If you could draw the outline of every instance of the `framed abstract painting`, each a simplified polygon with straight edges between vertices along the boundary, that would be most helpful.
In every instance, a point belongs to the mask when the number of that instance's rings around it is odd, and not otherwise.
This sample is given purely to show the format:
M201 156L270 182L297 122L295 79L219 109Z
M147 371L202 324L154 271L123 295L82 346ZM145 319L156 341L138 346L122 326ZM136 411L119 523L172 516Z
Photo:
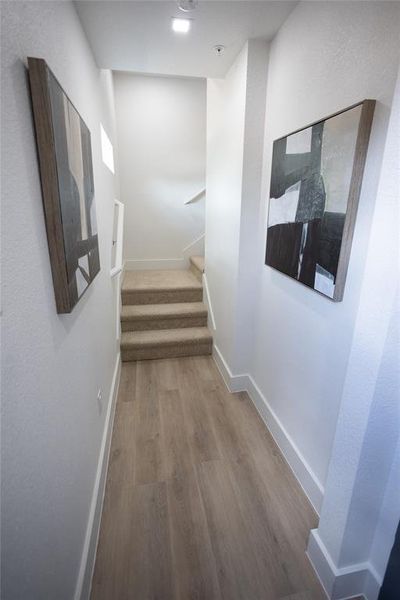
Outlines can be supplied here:
M365 100L357 104L274 141L273 148L265 264L287 275L335 301L342 301L356 216L375 104L375 100Z
M93 173L90 131L63 89L43 59L28 57L29 76L39 161L45 220L57 311L59 313L70 313L73 308L96 276L100 269L98 237L97 232Z

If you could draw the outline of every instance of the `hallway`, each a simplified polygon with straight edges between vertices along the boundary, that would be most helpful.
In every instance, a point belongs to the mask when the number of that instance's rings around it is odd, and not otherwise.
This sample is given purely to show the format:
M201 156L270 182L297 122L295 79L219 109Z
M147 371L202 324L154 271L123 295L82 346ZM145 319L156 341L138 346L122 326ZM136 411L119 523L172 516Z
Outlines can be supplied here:
M100 536L92 587L92 600L204 599L251 600L321 600L325 597L308 562L305 551L309 530L317 525L317 517L247 395L229 394L211 356L123 363L116 410Z

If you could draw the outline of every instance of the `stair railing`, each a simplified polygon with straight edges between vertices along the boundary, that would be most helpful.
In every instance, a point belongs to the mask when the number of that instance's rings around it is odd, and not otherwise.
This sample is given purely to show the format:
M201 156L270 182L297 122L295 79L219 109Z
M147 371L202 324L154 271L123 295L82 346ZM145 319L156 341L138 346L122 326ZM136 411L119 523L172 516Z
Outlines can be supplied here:
M206 188L204 188L201 190L189 199L184 202L184 205L187 205L193 203L197 201L205 194L206 190Z
M110 274L112 278L122 271L123 263L122 255L123 241L124 212L124 204L118 200L114 198L114 210L116 211L116 215L114 212L114 218L116 218L116 224L115 231L113 231L113 235L112 244L115 249L114 260L112 266ZM113 239L115 235L116 239Z

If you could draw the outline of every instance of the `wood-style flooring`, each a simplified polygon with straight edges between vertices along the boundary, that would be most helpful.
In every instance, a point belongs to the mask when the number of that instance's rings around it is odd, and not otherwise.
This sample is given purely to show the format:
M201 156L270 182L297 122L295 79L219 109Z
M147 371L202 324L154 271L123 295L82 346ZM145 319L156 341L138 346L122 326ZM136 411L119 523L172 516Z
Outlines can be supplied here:
M325 600L325 596L308 562L305 551L309 530L317 525L317 517L246 393L229 394L211 356L123 363L115 418L102 521L91 595L91 600Z

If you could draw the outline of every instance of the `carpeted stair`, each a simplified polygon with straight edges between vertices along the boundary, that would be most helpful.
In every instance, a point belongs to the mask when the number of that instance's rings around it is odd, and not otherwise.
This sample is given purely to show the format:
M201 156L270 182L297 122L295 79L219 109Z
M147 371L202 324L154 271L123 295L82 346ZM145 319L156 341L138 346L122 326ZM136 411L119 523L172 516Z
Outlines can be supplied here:
M130 271L125 273L122 286L121 337L121 355L123 361L127 361L211 354L212 348L212 337L207 327L207 310L202 301L202 274L204 270L204 260L200 257L192 257L190 270L171 271Z
M204 257L200 256L192 256L194 257L190 257L190 269L197 279L202 283L202 276L204 272Z

